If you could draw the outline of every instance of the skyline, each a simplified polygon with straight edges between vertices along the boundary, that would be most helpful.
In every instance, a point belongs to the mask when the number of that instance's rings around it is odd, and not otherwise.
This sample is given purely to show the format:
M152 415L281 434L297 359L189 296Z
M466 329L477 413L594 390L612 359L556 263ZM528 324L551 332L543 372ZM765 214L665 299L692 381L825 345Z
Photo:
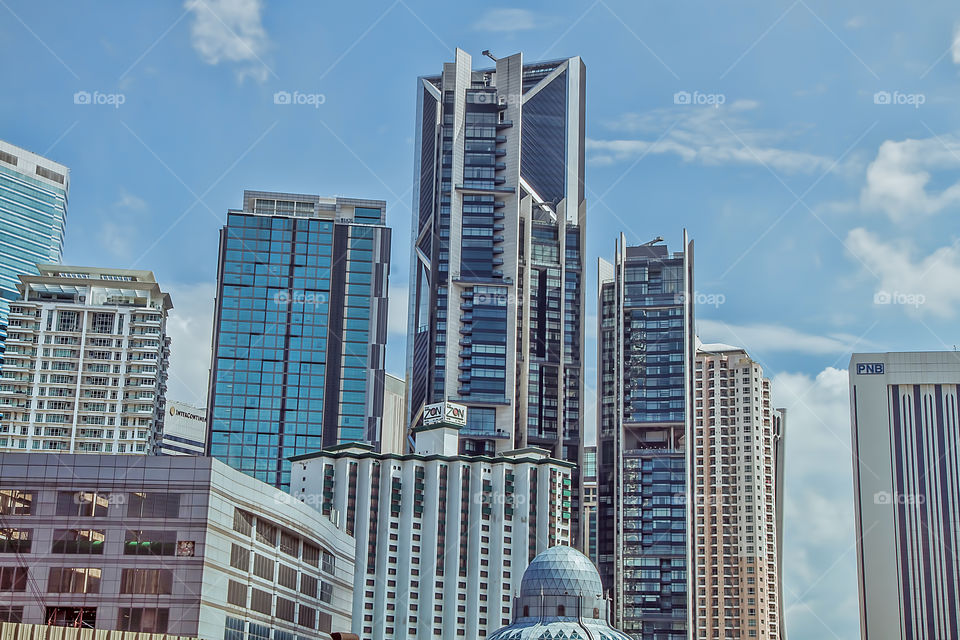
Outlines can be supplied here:
M957 77L960 47L954 47L956 11L937 1L920 17L889 1L871 15L822 3L753 4L734 15L710 7L691 18L686 4L654 11L616 3L537 5L512 14L511 31L491 32L489 15L460 25L460 10L436 3L385 3L369 7L282 7L254 2L210 2L242 39L241 43L207 12L174 5L124 13L118 4L64 6L55 20L25 1L0 6L2 51L11 58L27 54L24 64L5 71L1 138L68 165L72 184L63 263L152 269L173 298L171 399L198 401L188 391L205 388L213 307L216 231L242 188L380 197L387 201L386 221L402 239L409 236L415 82L460 46L475 56L488 47L501 56L522 50L530 60L579 54L591 70L587 93L588 300L595 299L593 257L609 254L619 230L635 245L661 234L677 246L682 225L697 242L698 332L705 342L730 342L747 349L772 377L775 404L789 410L785 555L787 622L793 637L815 637L828 629L851 638L857 625L853 531L846 374L849 351L952 349L950 327L960 295L948 285L960 272L955 233L941 231L945 216L956 210L955 188L941 173L925 182L923 173L960 166L949 82ZM394 246L391 310L405 309L406 242ZM403 374L404 312L389 340L387 370ZM585 382L595 381L595 309L588 305ZM123 94L123 104L74 104L74 93ZM274 93L323 94L323 104L274 104ZM686 91L690 96L723 95L723 105L674 104L674 95ZM923 104L875 104L875 94L924 95ZM321 24L321 45L299 24ZM416 34L426 46L407 51L408 34ZM354 82L363 74L375 74L377 82ZM311 74L314 57L324 73Z

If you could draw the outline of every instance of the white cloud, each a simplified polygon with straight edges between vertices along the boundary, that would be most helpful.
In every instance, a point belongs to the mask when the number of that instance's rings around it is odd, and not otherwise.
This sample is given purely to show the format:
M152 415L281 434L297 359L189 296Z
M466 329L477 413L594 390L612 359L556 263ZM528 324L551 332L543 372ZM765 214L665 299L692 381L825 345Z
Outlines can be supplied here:
M140 197L121 189L119 197L113 204L110 210L103 212L96 228L97 244L113 257L127 263L135 263L143 246L139 241L141 230L145 228L149 212L148 204Z
M491 9L484 13L473 26L475 30L495 32L509 32L535 29L539 23L534 13L528 10L516 8L503 8L499 9Z
M806 638L859 638L854 505L853 501L847 372L829 366L813 378L803 374L783 373L772 380L773 405L787 408L784 514L784 606L791 637Z
M852 351L855 347L862 349L871 345L867 342L859 340L857 336L845 333L815 334L808 334L786 326L767 324L757 324L737 325L709 319L697 319L697 334L704 343L721 342L743 347L753 354L772 353L799 353L829 355L840 355Z
M778 131L751 128L740 114L755 109L759 105L755 101L743 99L717 108L707 106L683 105L673 109L658 109L644 114L628 113L608 125L611 130L643 136L608 139L587 139L586 146L591 162L601 165L627 161L646 153L674 155L689 163L697 163L710 166L733 165L768 166L776 171L790 174L823 172L833 165L832 159L806 152L787 149L777 145L800 132Z
M262 0L186 0L184 7L195 14L191 28L192 44L205 63L217 65L223 62L237 64L237 76L241 81L248 76L259 82L266 80L269 69L261 59L269 44L269 39L261 21Z
M952 45L951 47L952 59L955 64L960 64L960 24L957 24L954 29Z
M855 228L848 233L846 244L849 252L880 280L873 301L892 307L901 307L921 313L928 312L939 317L953 317L960 300L960 288L956 287L960 279L960 249L955 245L941 247L929 255L914 259L916 251L912 244L906 241L885 242L863 228Z
M861 192L861 205L866 209L883 211L893 220L903 220L913 215L928 215L938 213L946 208L960 204L960 182L953 182L938 192L927 191L934 170L955 173L960 166L960 140L952 136L945 137L896 141L888 140L882 143L875 158L867 168L866 183Z
M209 368L211 363L211 346L216 285L212 282L192 284L165 285L174 306L168 318L167 330L171 338L171 354L167 398L184 401L204 406L206 400Z
M867 20L862 16L854 16L847 20L843 25L848 29L854 30L862 28Z

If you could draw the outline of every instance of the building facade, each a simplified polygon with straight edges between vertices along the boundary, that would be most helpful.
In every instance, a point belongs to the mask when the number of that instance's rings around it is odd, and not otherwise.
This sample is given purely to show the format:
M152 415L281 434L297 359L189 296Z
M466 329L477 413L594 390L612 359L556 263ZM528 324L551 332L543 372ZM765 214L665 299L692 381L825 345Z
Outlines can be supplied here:
M598 524L597 517L598 495L596 457L596 445L584 446L583 455L583 464L580 471L582 488L582 514L581 518L583 535L583 552L595 565L598 560L597 534Z
M161 455L205 455L207 431L206 408L179 401L168 401L158 452Z
M386 341L387 301L391 230L385 226L385 201L266 192L245 191L243 209L229 212L221 235L210 385L208 394L209 454L280 489L289 487L289 457L346 442L363 441L379 446L383 405L384 349Z
M384 395L382 429L381 446L381 451L385 453L395 453L400 454L410 452L412 445L412 438L406 422L406 385L405 381L385 372L384 379Z
M741 348L720 344L700 344L697 351L695 371L694 468L694 510L696 638L759 638L777 640L784 638L781 564L783 465L782 454L786 410L771 408L770 380L764 377L762 367Z
M52 451L75 453L155 454L164 421L170 341L166 331L167 315L172 306L170 296L161 290L152 272L39 264L39 275L20 275L19 299L10 306L6 359L0 377L0 451Z
M314 505L324 515L333 515L355 539L357 559L354 578L353 631L366 640L483 637L511 621L513 597L527 564L540 552L554 545L570 545L572 465L549 458L544 450L530 448L489 457L458 455L458 428L445 424L422 426L416 435L417 453L402 456L379 454L366 444L347 445L295 459L291 496Z
M2 366L3 350L9 303L18 299L19 274L37 274L37 263L60 262L62 253L69 185L69 168L6 142L0 140L0 366Z
M469 423L461 432L461 453L486 455L533 446L547 449L551 456L579 464L583 415L583 253L585 245L584 146L585 66L579 57L525 64L521 53L498 59L493 69L473 70L471 56L457 48L454 62L445 64L440 75L419 78L415 147L414 213L408 330L408 424L419 424L425 405L449 400L469 406ZM576 482L574 500L575 529L579 507Z
M273 488L210 458L190 457L35 454L7 454L0 456L0 592L0 621L155 633L211 639L307 640L326 637L349 626L353 570L353 540L320 514Z
M927 640L960 637L960 613L956 604L960 601L960 518L960 433L958 407L960 392L960 355L956 352L918 352L910 353L853 353L849 367L851 418L861 626L863 640L897 637L907 640Z
M684 640L690 637L690 575L692 559L688 498L693 470L689 442L692 431L692 385L694 350L693 319L693 244L684 233L683 251L672 253L657 240L640 246L627 246L621 234L613 264L600 260L599 276L597 481L598 485L598 564L604 586L614 598L614 625L637 639Z

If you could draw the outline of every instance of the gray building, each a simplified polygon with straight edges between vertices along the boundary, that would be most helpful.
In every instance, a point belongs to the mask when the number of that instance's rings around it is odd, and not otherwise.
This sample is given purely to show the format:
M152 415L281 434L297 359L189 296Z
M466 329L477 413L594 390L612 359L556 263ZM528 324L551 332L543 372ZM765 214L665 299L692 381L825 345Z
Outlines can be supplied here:
M960 352L917 352L913 353L857 353L852 356L849 367L852 443L860 604L861 636L864 640L896 639L929 640L960 637L960 558L957 553L960 543L960 413Z
M257 478L281 488L289 487L289 457L358 440L379 446L381 431L391 230L385 226L385 201L252 191L244 191L243 209L230 211L221 233L208 412L210 454Z
M310 640L349 628L354 556L353 540L316 511L281 492L210 458L198 457L29 454L10 453L0 457L0 621L180 635L213 640Z
M519 53L496 60L495 67L474 71L471 56L457 48L454 62L444 64L442 74L418 78L408 345L408 411L410 426L419 424L425 404L450 401L467 405L469 422L460 434L462 454L481 455L532 446L548 449L553 457L579 464L582 433L583 361L583 251L585 246L584 145L585 66L579 57L529 63ZM573 496L575 519L579 511L578 496Z
M620 235L613 264L599 260L597 481L598 487L598 565L605 587L614 597L614 625L635 637L662 640L687 640L692 630L688 576L692 574L689 496L691 492L693 467L691 456L694 350L693 317L693 245L684 234L684 250L672 253L658 239L640 246L628 246Z

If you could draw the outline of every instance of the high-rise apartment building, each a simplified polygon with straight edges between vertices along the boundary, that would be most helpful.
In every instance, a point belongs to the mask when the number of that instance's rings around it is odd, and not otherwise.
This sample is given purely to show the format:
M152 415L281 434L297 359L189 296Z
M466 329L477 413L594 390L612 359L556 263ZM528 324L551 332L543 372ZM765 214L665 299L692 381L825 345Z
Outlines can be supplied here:
M960 413L960 353L955 352L853 353L849 370L857 549L860 600L861 636L864 640L899 638L907 640L935 640L960 637L960 555Z
M37 274L36 263L61 262L69 183L69 171L67 167L8 143L0 140L0 366L2 366L3 350L9 303L18 298L19 274Z
M785 636L782 615L781 537L783 472L782 447L785 425L785 410L771 408L770 381L764 377L762 367L741 348L720 344L698 344L695 372L695 386L693 518L695 607L695 638L757 638L779 640Z
M578 462L582 425L582 360L583 356L582 253L585 235L584 158L585 67L579 57L527 64L520 53L496 60L494 68L473 71L471 56L459 49L440 75L419 78L415 149L414 216L408 354L409 424L417 425L426 404L450 400L467 405L470 422L460 435L464 454L485 454L529 446L547 448L554 457Z
M598 558L597 536L598 524L597 515L598 495L596 457L596 445L584 446L583 453L583 463L580 470L581 486L581 498L582 510L581 514L583 545L583 553L596 565Z
M295 458L291 497L308 503L339 522L356 541L355 588L353 606L353 632L368 640L482 638L511 621L511 608L525 568L535 555L555 545L570 545L572 463L551 459L543 449L530 448L488 456L458 455L458 430L462 426L440 418L434 424L430 418L416 430L416 453L404 455L377 453L365 444L350 444ZM443 416L444 404L427 407L432 415Z
M146 271L38 264L39 275L20 275L19 298L10 307L6 360L0 378L0 451L56 451L70 453L101 453L140 454L155 453L163 427L170 340L166 332L167 315L172 306L170 296L161 290L152 272Z
M598 487L598 564L603 582L614 598L615 625L636 638L686 640L689 636L689 579L692 557L687 496L693 471L689 441L692 430L692 384L694 352L693 315L693 245L684 234L683 251L671 253L658 240L638 246L628 246L620 235L613 264L600 259L599 274L597 483Z
M221 231L212 361L208 398L209 454L280 489L289 487L290 456L359 440L379 446L383 402L384 350L386 340L387 300L391 231L385 225L385 201L245 190L242 210L229 210L226 225Z
M410 450L410 434L408 429L406 411L406 385L405 381L385 372L384 377L384 397L382 417L381 452L403 454Z

